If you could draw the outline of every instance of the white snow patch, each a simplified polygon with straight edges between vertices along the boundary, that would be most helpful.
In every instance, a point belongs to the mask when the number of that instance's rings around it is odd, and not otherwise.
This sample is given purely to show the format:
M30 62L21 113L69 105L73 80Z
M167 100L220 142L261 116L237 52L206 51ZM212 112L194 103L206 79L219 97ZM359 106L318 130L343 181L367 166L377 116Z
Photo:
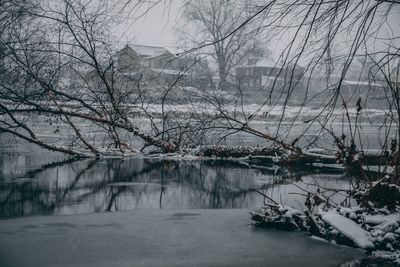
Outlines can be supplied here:
M109 183L108 186L161 186L160 184L152 183L146 183L142 182L144 183L136 182L117 182L113 183Z
M283 214L284 214L283 216L290 219L293 218L293 215L301 215L301 212L296 209L294 209L288 206L281 206L279 209L279 211Z
M372 253L372 257L385 260L392 261L394 262L392 263L400 264L400 251L391 252L387 251L375 251Z
M313 234L310 238L314 240L320 241L326 243L330 243L325 239L314 235Z
M384 223L391 223L395 222L400 221L400 213L395 213L393 214L387 215L387 216L379 214L377 215L366 215L364 218L366 223L370 224L377 225Z
M337 230L346 237L353 241L358 247L365 249L371 249L375 247L371 240L371 234L360 227L360 226L351 220L344 217L339 214L331 212L327 212L322 214L322 220L329 224Z

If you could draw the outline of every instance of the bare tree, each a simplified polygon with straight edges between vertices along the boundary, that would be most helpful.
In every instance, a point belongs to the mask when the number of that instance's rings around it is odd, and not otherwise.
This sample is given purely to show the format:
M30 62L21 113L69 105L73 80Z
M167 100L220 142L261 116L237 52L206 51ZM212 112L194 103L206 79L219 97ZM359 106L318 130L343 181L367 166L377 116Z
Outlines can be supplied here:
M264 101L255 111L245 113L239 97L239 105L229 112L227 107L214 100L209 102L217 111L221 128L231 129L228 135L236 130L248 132L273 141L279 140L281 146L287 148L302 142L304 149L315 146L323 135L327 133L337 145L337 149L341 150L343 155L337 159L345 164L357 162L359 152L365 158L363 130L359 122L369 120L367 109L376 98L386 99L387 103L382 106L387 113L381 126L385 128L382 150L377 156L383 156L383 149L387 151L390 143L392 148L386 164L394 164L397 160L399 129L398 125L399 117L397 107L398 97L398 79L394 78L398 66L399 56L398 32L394 28L391 17L398 15L399 7L397 1L372 1L256 1L249 5L238 5L233 1L204 2L188 1L187 18L195 23L193 41L194 47L188 51L199 51L208 49L218 63L218 69L223 79L230 68L228 62L235 62L224 58L227 46L244 37L248 41L251 34L262 32L268 33L264 41L279 41L284 44L277 59L281 65L277 72L276 79L283 71L286 78L284 87L278 87L275 79ZM274 132L255 131L251 127L252 121L277 108L282 108ZM306 109L306 105L316 100L321 110L305 121L304 130L296 137L291 140L287 140L294 124L304 118L300 115ZM305 87L298 114L288 121L287 116L290 100L297 96L297 82L296 75L303 78ZM356 79L358 84L369 83L370 89L357 95L357 88L347 89L346 79ZM334 122L340 122L345 126L340 132L331 128ZM326 69L324 83L318 81L322 69ZM361 70L357 72L352 70L357 62L361 62ZM309 131L313 131L314 138L305 137ZM232 17L235 17L234 23L222 24L227 21L232 22ZM239 10L245 17L239 15L233 10ZM283 128L284 122L289 122L289 127ZM271 99L275 95L277 100Z
M130 134L146 143L159 147L165 151L174 151L174 146L152 136L152 132L147 132L137 127L134 119L129 117L138 94L135 86L129 88L125 87L115 62L115 49L111 43L110 29L117 21L114 17L121 13L121 6L108 2L98 5L92 1L66 0L57 4L50 2L36 1L29 7L18 5L14 6L12 0L2 11L2 20L1 51L2 65L7 71L2 74L0 83L1 105L1 132L8 133L48 149L75 155L85 153L86 150L95 155L101 154L100 147L110 142L121 152L134 151L127 142ZM63 129L54 129L55 136L68 135L63 145L53 143L37 136L34 121L51 123L55 120L64 122L68 127ZM92 134L93 129L102 132L110 141L103 143Z
M217 90L187 91L175 81L169 84L149 84L140 68L121 73L116 60L116 47L112 41L111 26L119 22L117 17L136 8L131 1L117 5L107 1L100 7L91 1L65 0L58 5L34 0L27 7L9 0L1 11L0 60L3 71L0 81L1 132L8 133L46 148L72 154L80 154L83 150L95 155L103 153L105 147L112 148L121 153L149 146L155 146L166 152L175 151L179 147L189 147L203 144L223 142L228 136L243 132L262 138L299 156L304 156L304 151L318 145L318 140L327 134L343 153L338 159L345 163L354 161L359 153L363 154L363 133L359 123L369 117L364 111L372 95L346 98L343 87L354 61L361 61L363 80L366 73L372 83L379 82L385 85L382 91L387 100L387 113L382 126L386 129L381 153L388 152L387 162L396 163L399 137L398 79L394 78L398 64L398 37L395 31L387 30L388 36L380 36L381 29L390 29L389 15L398 11L398 2L374 1L255 1L250 4L237 1L189 1L185 7L185 19L191 23L184 36L193 47L185 52L203 55L216 63L220 81L219 89L227 86L232 69L254 51L261 53L256 40L264 35L264 41L286 40L277 59L281 64L275 80L256 109L246 109L239 84L236 94L220 96ZM327 75L324 84L317 93L320 110L304 121L301 115L307 104L317 98L312 93L315 86L314 79L325 67ZM287 118L290 101L295 95L298 70L306 86L298 112L294 118ZM39 136L34 121L48 124L48 128L64 143L50 141ZM256 120L277 121L274 130L255 128L252 123ZM301 120L303 125L300 135L293 137L290 133L293 126ZM341 133L332 129L332 124L339 121L348 125ZM278 88L276 81L281 71L287 78L283 87ZM182 68L179 79L189 73L195 64L191 63ZM187 95L182 103L173 97L184 91ZM58 129L54 121L63 122L66 127ZM342 39L347 35L354 36L344 43ZM181 103L185 111L175 109ZM211 66L203 63L203 71ZM280 113L271 114L278 108ZM397 137L392 141L394 130ZM158 92L159 97L154 97L154 92ZM312 137L307 136L312 130Z
M194 47L197 52L212 59L217 68L218 87L222 89L226 89L234 67L242 63L245 58L252 53L260 55L267 53L268 51L256 38L260 33L260 28L250 21L245 25L243 25L244 21L248 20L249 14L246 10L249 6L242 1L217 1L213 0L201 1L189 1L184 11L184 17L189 23L185 30L180 30L183 42L190 47Z

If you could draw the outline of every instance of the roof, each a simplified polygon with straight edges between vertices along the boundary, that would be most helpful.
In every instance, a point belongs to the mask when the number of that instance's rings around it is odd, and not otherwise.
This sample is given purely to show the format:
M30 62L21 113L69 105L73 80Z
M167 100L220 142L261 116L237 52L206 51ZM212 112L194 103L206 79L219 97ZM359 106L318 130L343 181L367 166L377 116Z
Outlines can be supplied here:
M376 86L383 87L383 85L381 84L369 82L356 81L352 80L344 80L343 79L342 84L348 85L365 86Z
M260 58L254 65L254 66L267 67L277 67L279 66L274 66L272 62L270 61L272 60L268 60L264 58Z
M280 69L285 67L280 64L276 65L268 64L260 64L257 62L256 64L248 65L240 65L236 67L239 68L263 68Z
M146 57L150 58L152 57L156 57L165 54L172 54L170 51L163 47L152 46L138 45L132 45L130 46L139 56Z
M152 71L159 73L173 75L177 75L186 76L188 75L184 72L179 70L161 69L151 68Z

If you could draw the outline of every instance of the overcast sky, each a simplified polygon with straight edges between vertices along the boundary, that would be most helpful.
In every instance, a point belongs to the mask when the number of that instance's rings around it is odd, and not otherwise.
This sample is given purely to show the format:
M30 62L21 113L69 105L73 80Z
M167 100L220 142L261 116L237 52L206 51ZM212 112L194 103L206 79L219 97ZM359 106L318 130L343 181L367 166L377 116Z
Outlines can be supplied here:
M158 4L143 16L137 20L132 20L119 28L117 33L119 41L123 44L130 43L147 45L162 46L170 49L171 50L176 50L177 46L177 37L174 29L182 19L181 15L182 13L182 0L173 0L166 5L162 4Z
M166 47L173 52L177 52L179 45L177 35L175 31L175 27L179 27L180 22L182 25L183 20L182 16L184 0L167 0L155 6L143 16L136 20L131 19L130 21L124 24L116 30L116 35L118 40L122 46L128 43L133 44L138 44L160 46ZM388 19L389 22L398 37L400 34L400 8L396 8L391 13ZM268 45L275 55L275 58L277 58L278 51L287 45L287 42L279 37L279 40L275 40L275 42ZM131 17L137 17L137 14L132 14ZM145 6L142 11L146 9L149 7Z

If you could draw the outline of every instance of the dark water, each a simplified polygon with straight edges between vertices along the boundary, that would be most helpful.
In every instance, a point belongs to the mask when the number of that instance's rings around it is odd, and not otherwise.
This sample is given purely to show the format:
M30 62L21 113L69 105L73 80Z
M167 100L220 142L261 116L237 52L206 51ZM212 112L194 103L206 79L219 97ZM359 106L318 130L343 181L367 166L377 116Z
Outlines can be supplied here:
M37 266L54 266L56 262L78 261L89 267L87 260L99 266L108 266L107 258L118 263L132 253L132 247L144 245L135 239L139 235L144 235L143 240L154 240L145 246L145 252L134 255L126 261L126 267L142 256L144 263L160 254L157 250L162 233L167 233L167 240L187 240L186 236L193 236L193 244L204 238L204 244L193 250L175 244L165 243L165 251L173 247L179 257L173 254L173 260L181 259L182 255L189 255L190 263L202 265L207 255L218 250L212 244L228 249L222 258L219 252L215 254L216 262L235 262L239 266L257 259L269 266L286 266L295 262L302 266L328 266L363 257L362 252L348 248L342 248L291 233L270 231L256 232L249 228L248 210L261 208L265 199L256 191L261 191L277 201L300 209L304 208L304 190L315 190L317 184L323 188L336 188L347 189L353 186L354 180L339 173L330 173L319 170L289 170L271 166L260 167L237 161L205 160L170 158L156 158L139 156L127 159L79 160L69 159L62 155L39 149L34 146L6 141L0 137L0 219L26 217L22 219L1 220L2 226L13 228L17 234L10 236L5 231L0 239L0 265L5 258L13 262L38 262ZM44 254L42 247L35 245L49 243L48 234L52 231L42 225L50 225L49 220L57 220L56 225L65 225L65 220L71 220L71 224L91 219L96 224L101 216L115 224L124 220L129 233L133 233L134 239L125 231L117 232L100 227L88 234L88 230L56 231L61 236L53 236ZM204 221L175 225L175 221L169 226L159 219L161 213L173 213L177 210L205 214ZM124 240L131 243L123 249L106 246L111 242L101 242L105 234L115 244ZM80 251L92 251L91 257L85 254L76 257L76 240L86 240ZM239 136L233 143L252 144L258 140L247 136ZM39 215L80 214L85 213L103 213L84 216L67 216L25 217ZM226 242L232 246L221 245L221 235L238 237ZM107 211L136 210L130 218L128 213L114 213L109 217ZM17 223L30 225L38 219L38 228L20 228ZM159 257L160 267L170 257L168 253ZM337 203L344 198L339 195L333 195L330 200ZM186 237L169 238L171 233L180 233ZM98 260L105 250L116 257L108 255ZM31 257L20 257L21 248L25 253ZM238 250L243 255L242 262L238 261ZM217 214L205 209L220 209ZM281 251L290 251L289 256L283 256ZM252 251L254 255L249 258L248 251ZM137 223L132 223L133 218L137 218ZM206 223L216 220L211 226ZM43 229L39 235L36 229ZM118 251L123 254L115 256ZM93 250L93 243L97 244Z
M352 184L340 174L317 173L311 174L301 174L279 169L275 167L261 168L233 161L168 159L137 157L126 159L111 159L97 160L93 159L77 160L65 158L60 155L38 151L17 152L19 153L3 152L0 156L0 218L8 218L35 215L74 214L139 209L184 209L245 208L256 209L262 206L264 199L256 190L263 191L277 200L301 209L303 207L304 197L295 193L302 193L301 188L312 189L314 184L335 188L348 188Z

